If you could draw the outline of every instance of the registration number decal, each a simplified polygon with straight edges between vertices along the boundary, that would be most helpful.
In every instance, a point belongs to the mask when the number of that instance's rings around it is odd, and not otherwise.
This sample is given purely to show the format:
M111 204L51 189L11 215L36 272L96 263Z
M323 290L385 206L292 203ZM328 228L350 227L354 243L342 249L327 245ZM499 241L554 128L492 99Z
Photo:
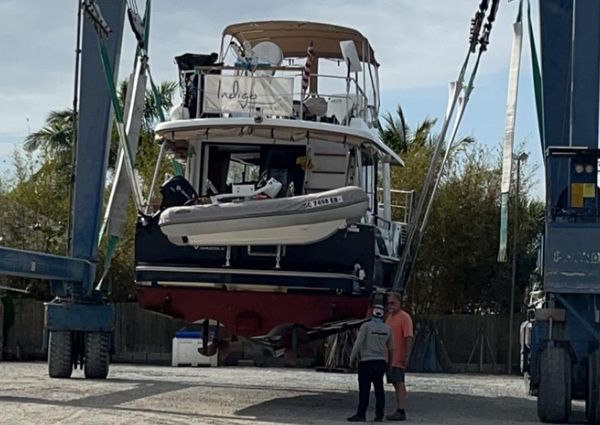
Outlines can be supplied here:
M343 202L343 197L340 195L336 196L329 197L321 198L320 198L313 200L307 202L307 208L312 208L341 203Z

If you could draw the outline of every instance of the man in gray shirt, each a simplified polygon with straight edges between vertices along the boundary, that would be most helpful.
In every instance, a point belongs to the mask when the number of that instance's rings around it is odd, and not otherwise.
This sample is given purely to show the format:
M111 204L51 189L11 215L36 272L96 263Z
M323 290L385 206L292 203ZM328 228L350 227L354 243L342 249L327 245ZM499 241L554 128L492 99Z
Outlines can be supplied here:
M383 305L375 305L372 310L372 319L360 327L350 358L350 363L354 364L356 360L360 359L358 367L359 401L357 413L346 419L351 422L366 422L366 412L368 407L371 384L373 384L376 398L376 422L382 422L384 417L385 397L383 382L383 378L387 369L387 359L391 359L393 354L393 337L391 329L383 322L384 310Z

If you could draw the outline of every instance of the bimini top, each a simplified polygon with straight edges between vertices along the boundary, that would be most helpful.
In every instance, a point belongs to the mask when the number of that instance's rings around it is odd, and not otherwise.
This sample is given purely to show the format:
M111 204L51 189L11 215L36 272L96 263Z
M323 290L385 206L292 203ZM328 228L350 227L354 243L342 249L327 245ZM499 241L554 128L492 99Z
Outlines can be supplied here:
M261 41L271 41L277 44L282 50L285 57L304 57L311 41L313 41L316 56L333 59L343 59L340 47L340 41L351 40L355 42L359 57L363 61L379 67L373 50L367 39L359 32L353 29L329 24L298 21L262 21L233 24L224 29L223 35L230 35L239 42L248 41L253 45Z

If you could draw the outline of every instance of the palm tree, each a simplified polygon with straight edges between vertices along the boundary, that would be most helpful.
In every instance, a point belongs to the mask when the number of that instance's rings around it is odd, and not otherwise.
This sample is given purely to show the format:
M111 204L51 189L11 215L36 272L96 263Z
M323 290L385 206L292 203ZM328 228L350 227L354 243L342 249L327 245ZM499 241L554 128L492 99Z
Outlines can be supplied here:
M51 111L46 119L44 127L26 137L24 145L24 149L29 152L41 150L53 158L59 157L64 160L69 159L73 143L73 110L70 108L65 110ZM144 105L144 119L142 127L142 133L151 133L153 127L160 118L160 114L158 108L154 95L151 89L147 89L145 94ZM173 99L177 86L177 82L164 81L157 88L163 108L167 109L173 106ZM119 97L123 105L127 87L127 82L122 82L119 91Z
M411 146L425 147L432 149L439 138L431 132L438 120L426 118L417 128L413 133L406 122L402 108L398 105L395 118L389 111L383 118L385 126L380 126L378 130L380 139L395 151L402 154L406 153ZM453 143L452 150L456 149L470 143L474 142L473 137L463 137Z
M73 110L71 109L56 111L51 111L48 116L44 127L37 132L29 134L25 139L24 148L27 152L32 152L40 149L51 155L55 154L60 155L69 153L72 147L73 123Z
M160 119L160 113L158 104L155 96L151 89L146 90L144 101L144 117L143 126L146 131L151 132L153 127L155 126ZM177 82L171 81L163 81L157 88L158 95L162 109L167 111L171 109L173 105L173 99L178 86Z
M389 111L383 118L385 122L385 127L379 127L378 131L381 140L395 151L399 153L405 152L408 146L408 142L407 137L409 129L408 125L406 123L402 108L401 108L400 104L397 108L397 118L394 118Z
M161 116L155 94L153 93L152 88L147 88L144 97L144 109L142 126L143 132L151 133L153 128L160 120ZM173 99L178 86L177 82L169 81L164 81L156 87L158 96L164 113L164 112L169 110L173 105ZM122 105L125 103L128 85L128 81L122 81L119 88L119 98Z

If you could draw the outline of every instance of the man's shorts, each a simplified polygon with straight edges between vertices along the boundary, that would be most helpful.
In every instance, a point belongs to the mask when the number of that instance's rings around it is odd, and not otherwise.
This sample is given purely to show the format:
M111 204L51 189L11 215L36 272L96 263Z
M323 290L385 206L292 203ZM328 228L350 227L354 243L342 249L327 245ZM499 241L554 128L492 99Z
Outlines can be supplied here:
M387 383L389 384L393 384L404 383L405 381L405 368L393 367L389 369L388 370L386 374Z

